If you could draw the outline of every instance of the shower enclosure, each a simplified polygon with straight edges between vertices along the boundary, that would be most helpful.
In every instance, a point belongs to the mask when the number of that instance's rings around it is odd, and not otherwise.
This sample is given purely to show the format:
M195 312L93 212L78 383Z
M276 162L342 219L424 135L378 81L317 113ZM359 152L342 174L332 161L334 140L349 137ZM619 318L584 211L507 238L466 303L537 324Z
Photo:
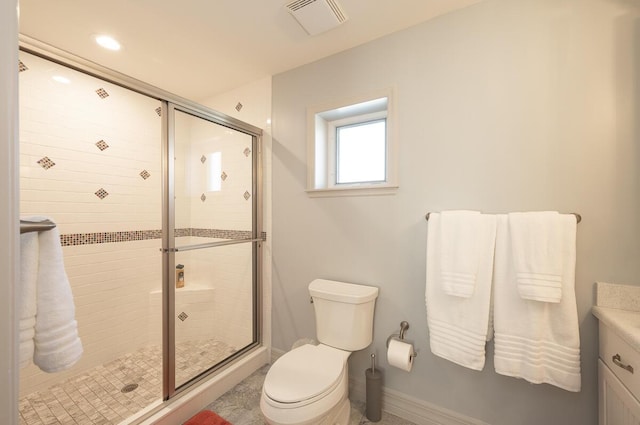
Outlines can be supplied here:
M20 423L118 423L144 415L260 345L260 260L262 243L260 129L140 83L123 81L83 64L66 63L58 57L24 46L20 54L20 186L22 218L46 216L56 222L61 236L65 266L73 292L79 332L85 351L80 361L67 371L47 375L32 364L20 371Z

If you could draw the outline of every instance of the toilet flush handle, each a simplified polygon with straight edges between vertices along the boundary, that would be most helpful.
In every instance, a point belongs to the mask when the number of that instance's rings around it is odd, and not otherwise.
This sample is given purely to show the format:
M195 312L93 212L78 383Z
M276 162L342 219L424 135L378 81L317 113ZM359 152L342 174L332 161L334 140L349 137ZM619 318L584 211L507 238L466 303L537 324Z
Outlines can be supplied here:
M313 304L313 297L310 297L310 301L309 299L310 304Z

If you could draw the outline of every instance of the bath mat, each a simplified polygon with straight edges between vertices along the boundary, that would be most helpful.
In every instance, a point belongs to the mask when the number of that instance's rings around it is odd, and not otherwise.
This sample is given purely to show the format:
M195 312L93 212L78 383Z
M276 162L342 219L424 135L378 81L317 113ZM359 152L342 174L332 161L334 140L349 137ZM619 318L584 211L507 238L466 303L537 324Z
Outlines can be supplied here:
M182 425L233 425L212 411L208 410L203 410L195 415Z

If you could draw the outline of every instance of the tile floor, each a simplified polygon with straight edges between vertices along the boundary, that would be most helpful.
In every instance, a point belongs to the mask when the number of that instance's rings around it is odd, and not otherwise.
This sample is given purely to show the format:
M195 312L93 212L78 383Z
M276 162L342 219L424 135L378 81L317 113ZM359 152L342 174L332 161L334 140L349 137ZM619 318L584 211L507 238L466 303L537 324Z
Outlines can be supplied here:
M157 347L146 347L54 386L47 390L33 393L21 398L19 403L20 425L115 425L161 398L161 350ZM206 407L216 412L234 425L264 425L259 403L262 385L269 366L266 365ZM202 370L204 366L220 361L233 352L232 348L219 341L194 341L178 345L177 350L178 362L176 366L178 382ZM352 400L350 425L370 424L364 414L365 404ZM379 425L413 425L412 423L393 415L383 412ZM139 384L135 390L123 393L121 389L128 384Z
M159 347L149 346L98 367L86 373L71 378L44 391L34 392L19 399L20 425L109 425L118 423L161 398L162 385L161 380L162 355ZM227 357L234 352L233 348L222 342L213 340L181 342L176 348L176 382L181 383ZM122 392L123 387L130 384L137 384L136 388L129 392Z
M205 408L213 411L230 422L234 425L257 425L265 423L260 412L259 403L262 385L269 366L267 365L254 373L218 399L211 403ZM364 403L352 400L351 405L351 410L350 425L373 424L374 422L368 421L364 413L365 409ZM374 423L382 425L414 425L413 423L393 415L383 412L381 420Z

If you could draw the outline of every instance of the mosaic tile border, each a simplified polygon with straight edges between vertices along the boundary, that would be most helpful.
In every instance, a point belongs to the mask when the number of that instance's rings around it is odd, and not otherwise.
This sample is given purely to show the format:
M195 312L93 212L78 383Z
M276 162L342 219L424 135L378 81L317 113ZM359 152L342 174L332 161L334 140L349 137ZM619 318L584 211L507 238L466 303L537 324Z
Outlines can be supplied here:
M248 239L252 237L252 231L225 230L221 229L192 228L191 228L188 236L201 237L211 238L230 239Z
M138 231L102 232L92 233L61 234L60 238L62 246L72 246L96 244L138 241L162 238L162 230L142 230ZM251 231L226 230L222 229L188 228L182 228L180 229L175 229L175 237L184 237L188 236L234 240L235 239L249 239L252 235ZM266 241L266 232L262 232L262 239Z
M60 237L62 246L71 246L95 244L119 242L138 241L152 239L158 239L162 238L162 230L142 230L140 231L99 232L95 233L84 233L62 234Z

